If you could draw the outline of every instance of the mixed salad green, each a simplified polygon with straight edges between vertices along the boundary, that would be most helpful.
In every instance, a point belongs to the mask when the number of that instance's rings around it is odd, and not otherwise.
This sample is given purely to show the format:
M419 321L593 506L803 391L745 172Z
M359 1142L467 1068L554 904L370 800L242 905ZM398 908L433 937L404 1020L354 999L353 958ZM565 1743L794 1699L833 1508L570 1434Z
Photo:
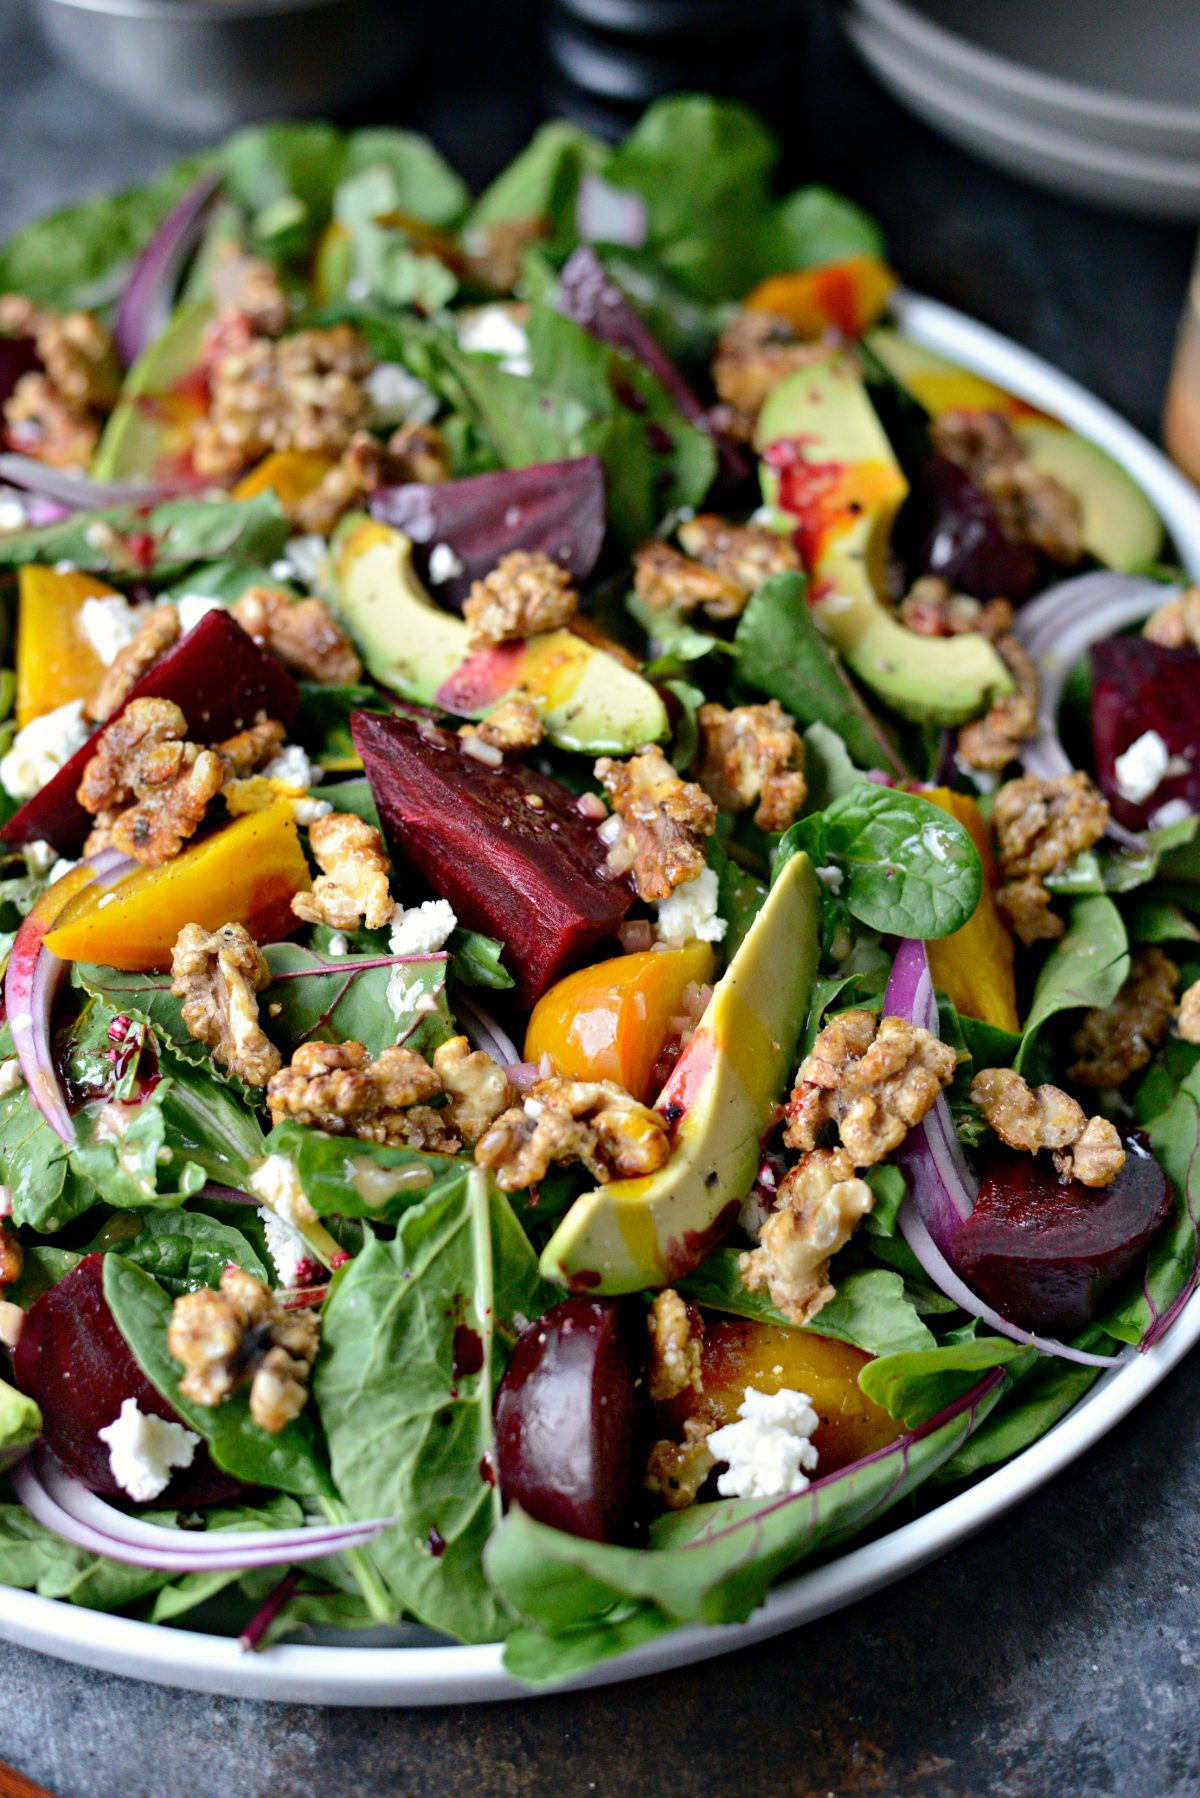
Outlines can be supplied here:
M911 344L887 319L893 280L873 221L823 187L776 196L772 137L743 107L683 97L656 105L618 148L554 123L477 199L423 138L286 124L245 132L142 189L35 222L0 251L0 560L9 640L0 745L0 1584L160 1623L237 1630L254 1647L304 1628L413 1620L465 1642L505 1641L505 1665L527 1682L555 1681L686 1623L744 1620L781 1574L998 1465L1044 1434L1111 1367L1168 1330L1196 1285L1200 1076L1200 604L1175 571L1151 502L1097 447L991 384Z

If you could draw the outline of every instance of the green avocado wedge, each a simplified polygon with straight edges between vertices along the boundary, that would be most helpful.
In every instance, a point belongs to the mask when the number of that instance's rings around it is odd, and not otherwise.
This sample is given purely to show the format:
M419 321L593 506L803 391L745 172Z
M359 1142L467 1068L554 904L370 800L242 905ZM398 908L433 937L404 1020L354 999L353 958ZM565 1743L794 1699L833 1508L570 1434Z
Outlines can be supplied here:
M16 1458L18 1454L35 1441L41 1433L42 1421L40 1410L33 1401L0 1379L0 1469Z
M152 481L178 473L185 458L194 425L206 407L198 379L205 334L215 314L209 301L196 301L179 307L161 336L154 340L128 371L118 403L106 425L89 472L93 479L105 481Z
M582 1293L615 1294L668 1285L696 1268L725 1232L751 1188L761 1155L761 1142L791 1073L817 967L819 902L817 882L809 857L800 853L788 861L713 995L697 1030L658 1101L656 1109L675 1120L673 1154L654 1175L611 1183L579 1196L543 1251L540 1266L544 1278Z
M762 481L765 499L789 522L796 522L810 562L813 602L817 618L852 671L894 712L910 721L945 726L960 724L1012 689L1012 679L992 644L977 632L942 638L920 636L901 625L881 597L884 556L893 521L908 487L853 359L838 350L783 379L768 397L760 416L755 443L763 456Z
M437 707L460 717L480 717L517 693L538 705L549 742L574 753L625 755L668 734L668 716L657 690L632 668L569 630L547 631L525 641L473 649L470 628L461 618L437 606L425 591L412 566L412 542L400 532L359 514L345 520L334 537L331 556L339 612L373 676L384 686L410 702Z

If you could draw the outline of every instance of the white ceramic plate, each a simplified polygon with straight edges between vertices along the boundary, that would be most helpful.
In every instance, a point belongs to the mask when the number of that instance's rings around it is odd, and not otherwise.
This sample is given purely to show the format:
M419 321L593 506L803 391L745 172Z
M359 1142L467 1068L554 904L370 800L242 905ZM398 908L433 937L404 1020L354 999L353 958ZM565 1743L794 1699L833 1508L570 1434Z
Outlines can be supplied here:
M1164 219L1188 221L1200 220L1200 147L1189 157L1156 155L1130 150L1020 115L1005 96L992 101L967 88L957 75L946 73L886 34L860 9L846 15L846 33L882 84L906 107L947 138L1002 169L1071 197Z
M1118 147L1171 158L1200 156L1200 105L1196 104L1195 66L1200 50L1200 11L1185 0L1145 0L1134 10L1127 0L984 0L854 0L858 11L872 22L881 36L956 84L960 93L972 92L1014 114Z
M362 1646L362 1636L348 1637L349 1646L285 1646L247 1657L232 1640L133 1622L0 1587L0 1637L72 1662L162 1684L239 1697L378 1707L477 1702L531 1695L503 1672L500 1646ZM1157 1347L1106 1373L1078 1406L1022 1455L925 1515L782 1584L746 1625L681 1629L573 1682L574 1689L607 1684L688 1664L767 1638L855 1602L934 1559L1036 1490L1118 1423L1200 1339L1200 1293L1196 1294ZM1190 576L1200 580L1200 496L1150 443L1084 389L1017 345L940 303L903 294L895 305L900 326L913 340L995 380L1093 439L1124 465L1155 502Z

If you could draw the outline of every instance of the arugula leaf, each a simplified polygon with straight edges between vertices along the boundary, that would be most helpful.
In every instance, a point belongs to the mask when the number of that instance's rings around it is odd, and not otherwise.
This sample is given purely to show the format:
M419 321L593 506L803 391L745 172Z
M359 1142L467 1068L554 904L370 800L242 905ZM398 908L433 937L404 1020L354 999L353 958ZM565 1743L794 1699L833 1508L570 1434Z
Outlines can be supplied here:
M863 782L840 795L821 813L797 821L781 839L773 879L796 851L806 850L817 867L833 864L844 876L840 895L851 915L881 933L932 940L954 933L974 914L982 887L982 871L977 849L963 826L924 798Z
M1044 1023L1063 1010L1109 1005L1128 975L1130 963L1126 930L1117 906L1105 894L1077 898L1070 905L1068 931L1051 949L1040 971L1014 1065L1020 1072Z
M315 1373L315 1391L339 1489L356 1516L394 1516L399 1521L372 1546L372 1560L399 1603L415 1617L465 1640L487 1641L504 1635L512 1622L483 1577L482 1548L500 1515L499 1493L484 1475L493 1449L492 1405L499 1332L509 1331L514 1311L537 1316L550 1296L537 1274L536 1258L505 1197L474 1169L447 1191L405 1212L392 1243L372 1238L354 1260L335 1275L323 1315L323 1351Z
M853 686L830 644L820 633L808 602L807 578L796 571L771 575L753 594L741 616L734 637L741 680L776 699L803 725L824 724L841 740L850 759L864 768L879 767L904 777L907 772L898 753Z
M243 1232L201 1212L179 1211L172 1214L158 1213L149 1216L136 1236L122 1245L122 1256L152 1276L173 1298L205 1286L217 1287L223 1267L232 1263L265 1283L272 1284L272 1276Z
M917 1427L954 1402L976 1384L983 1370L1003 1366L1028 1352L1021 1344L1002 1337L975 1337L922 1350L895 1352L870 1362L859 1371L859 1386L866 1396L911 1427Z
M104 1257L104 1294L115 1320L143 1373L191 1429L205 1440L216 1465L249 1485L265 1485L296 1496L332 1497L334 1488L316 1452L312 1422L305 1414L270 1436L251 1421L244 1387L216 1407L199 1407L180 1393L181 1368L166 1348L173 1301L148 1273L120 1255L111 1252Z
M75 514L59 522L0 536L0 568L65 560L85 571L123 576L161 575L195 562L237 559L256 565L276 560L291 530L274 494L267 492L246 501L220 500L185 500L165 502L148 512L128 506Z
M427 1154L405 1147L390 1147L333 1136L288 1119L277 1125L264 1142L264 1154L283 1155L294 1163L301 1189L319 1215L363 1218L392 1223L408 1209L457 1189L471 1163L460 1157Z

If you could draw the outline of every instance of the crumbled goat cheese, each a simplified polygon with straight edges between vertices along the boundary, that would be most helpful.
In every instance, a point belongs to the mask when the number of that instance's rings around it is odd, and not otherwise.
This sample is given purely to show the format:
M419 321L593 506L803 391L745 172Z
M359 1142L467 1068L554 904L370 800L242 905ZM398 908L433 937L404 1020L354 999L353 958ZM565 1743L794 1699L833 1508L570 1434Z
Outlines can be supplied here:
M38 717L18 732L9 750L0 760L0 782L14 799L25 800L37 793L87 740L89 729L83 718L83 701L74 700Z
M43 840L36 840L21 846L21 851L29 874L36 877L48 875L52 870L58 858L57 851L53 845Z
M674 946L696 939L709 942L720 942L727 931L727 923L718 913L718 879L714 870L706 868L692 880L681 884L668 896L657 903L657 926L659 939Z
M190 1468L201 1438L180 1424L141 1412L134 1398L123 1401L119 1415L109 1426L98 1430L98 1437L108 1445L110 1465L114 1480L136 1503L147 1503L159 1497L169 1483L174 1470Z
M827 890L835 895L840 893L843 883L843 871L835 865L818 866L815 871L818 880Z
M386 990L387 1003L397 1023L409 1024L414 1017L436 1010L437 1000L434 994L425 989L420 975L410 980L402 966L397 966L390 974Z
M205 595L189 593L181 596L177 602L180 630L185 635L195 628L200 621L212 611L224 609L222 601Z
M327 947L328 954L335 957L345 956L349 949L349 939L346 933L338 931L330 936Z
M314 766L302 746L287 743L283 748L263 769L264 778L283 783L305 793L323 777L324 770Z
M725 1497L770 1498L804 1491L810 1483L808 1476L817 1466L818 1454L809 1439L820 1421L807 1395L785 1388L768 1395L747 1387L738 1410L739 1421L712 1432L706 1442L715 1458L728 1464L726 1471L718 1476L718 1492Z
M465 565L448 544L441 542L434 545L430 553L428 566L429 580L432 585L439 585L461 576L465 573Z
M1114 767L1117 789L1122 798L1133 804L1142 803L1156 791L1167 774L1171 759L1169 750L1163 738L1156 731L1150 730L1142 734L1115 760Z
M142 611L120 596L90 596L84 600L78 614L78 626L83 636L98 658L106 667L111 666L120 651L129 645L137 634L142 620Z
M1183 823L1194 815L1189 803L1181 797L1177 797L1168 801L1153 814L1150 820L1151 827L1157 830Z
M25 500L19 492L11 488L0 488L0 533L9 533L23 529L29 521L29 514Z
M457 925L456 913L445 899L435 899L407 909L398 905L394 910L390 933L390 945L392 954L404 956L436 953L441 950Z
M264 1159L249 1177L248 1188L271 1211L298 1231L316 1221L316 1214L303 1192L294 1163L288 1156L273 1154Z
M14 1056L0 1062L0 1097L8 1096L22 1084L23 1078L19 1062Z
M263 1226L267 1248L275 1265L281 1284L286 1287L293 1287L302 1283L301 1276L311 1265L312 1257L304 1238L290 1222L265 1205L258 1212Z
M334 809L330 801L313 798L305 798L295 802L294 815L297 823L303 827L309 827L318 819L327 815Z
M470 353L486 353L500 357L501 371L516 375L528 375L533 371L527 334L522 326L504 306L496 304L482 307L463 314L458 325L458 340L460 348Z
M0 1300L0 1345L11 1351L17 1349L26 1314L22 1308L11 1302Z
M78 861L65 858L59 858L51 866L48 877L49 884L53 884L67 875L80 865Z
M278 580L293 581L311 591L318 587L324 575L329 547L324 538L314 533L292 538L285 544L281 558L271 566L271 573Z
M381 362L369 373L363 384L371 407L371 423L380 428L429 423L435 416L439 408L439 400L431 389L401 364L394 362Z

